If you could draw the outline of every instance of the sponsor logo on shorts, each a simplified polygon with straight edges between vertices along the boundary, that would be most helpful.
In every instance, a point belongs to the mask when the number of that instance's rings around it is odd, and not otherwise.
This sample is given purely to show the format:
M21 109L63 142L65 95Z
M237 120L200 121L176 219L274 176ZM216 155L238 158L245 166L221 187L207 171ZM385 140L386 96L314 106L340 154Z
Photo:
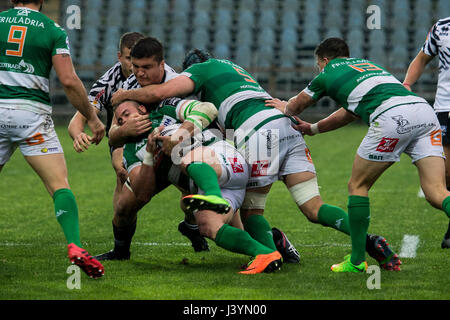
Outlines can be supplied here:
M234 173L242 173L244 172L244 168L243 166L236 157L232 158L228 158L229 163L230 162L232 169Z
M430 137L431 143L433 146L442 146L442 131L440 130L435 130L430 133Z
M393 152L399 140L398 138L389 138L383 137L381 141L376 150L376 151L381 152L387 152L385 153Z
M383 156L379 155L369 155L369 160L383 160Z
M432 127L436 124L432 123L423 123L416 125L410 125L410 122L401 115L396 115L398 116L393 116L392 119L396 122L398 126L396 129L397 133L402 134L410 133L412 130L421 128Z
M50 148L43 148L41 149L41 153L47 153L57 151L60 149L57 147L52 147Z
M269 166L269 161L267 160L260 160L262 161L257 161L252 164L251 176L254 177L262 176L266 176Z
M30 146L38 145L43 143L46 141L41 133L36 133L36 134L26 139L25 142Z
M310 151L308 148L305 148L305 152L307 159L310 163L313 163Z

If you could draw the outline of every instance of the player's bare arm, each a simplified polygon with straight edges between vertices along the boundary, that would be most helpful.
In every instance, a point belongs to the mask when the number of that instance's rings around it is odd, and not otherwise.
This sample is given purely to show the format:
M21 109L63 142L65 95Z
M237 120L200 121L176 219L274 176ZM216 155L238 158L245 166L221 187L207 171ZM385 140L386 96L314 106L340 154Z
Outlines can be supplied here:
M183 97L193 92L194 90L194 82L186 76L181 75L162 84L154 85L149 85L138 89L126 90L120 89L113 94L111 102L115 105L125 100L135 100L145 104L149 104L158 102L166 98L178 96Z
M318 133L322 133L338 129L354 121L357 117L343 108L341 108L336 111L327 117L313 124L304 121L297 117L295 117L299 124L297 125L293 125L294 128L304 134L312 136Z
M70 55L64 54L57 54L52 57L53 66L67 96L70 103L87 119L87 123L93 134L92 141L93 143L98 144L105 134L105 127L98 117L96 113L93 109L87 97L86 89L76 73L74 69Z
M128 137L135 137L140 135L146 132L150 129L152 124L147 115L141 115L136 113L131 115L124 124L119 124L115 115L113 117L111 127L109 131L109 142L111 146L118 147L122 147L126 142Z
M69 134L73 140L73 145L74 149L78 152L82 152L88 149L88 148L91 143L92 137L85 133L84 130L87 121L85 117L78 111L77 111L71 120L69 124L68 129ZM98 115L99 110L96 108L94 109Z
M306 108L314 104L316 101L307 94L302 91L297 95L291 98L287 102L279 99L272 99L266 100L266 106L270 106L276 108L288 116L297 115L300 113Z
M425 69L427 65L433 58L433 57L426 54L422 51L421 50L411 63L408 68L403 84L405 88L411 91L411 87L420 77Z

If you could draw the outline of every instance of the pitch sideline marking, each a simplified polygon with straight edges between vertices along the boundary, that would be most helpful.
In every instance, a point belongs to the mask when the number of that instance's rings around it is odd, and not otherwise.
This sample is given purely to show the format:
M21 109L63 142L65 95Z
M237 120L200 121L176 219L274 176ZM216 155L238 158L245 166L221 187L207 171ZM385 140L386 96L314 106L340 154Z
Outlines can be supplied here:
M414 258L416 257L417 249L419 245L419 236L415 235L409 235L405 234L402 241L402 245L401 250L399 254L399 257L406 258Z

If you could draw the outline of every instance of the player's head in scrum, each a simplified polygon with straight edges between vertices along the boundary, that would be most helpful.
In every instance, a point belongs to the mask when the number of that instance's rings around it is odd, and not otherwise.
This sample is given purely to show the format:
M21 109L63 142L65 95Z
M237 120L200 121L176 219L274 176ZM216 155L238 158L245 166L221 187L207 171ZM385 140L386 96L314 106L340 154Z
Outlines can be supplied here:
M133 72L138 82L142 87L153 84L160 84L163 80L165 71L164 68L165 63L164 58L164 50L162 44L158 39L151 37L147 37L137 41L131 50L131 60Z

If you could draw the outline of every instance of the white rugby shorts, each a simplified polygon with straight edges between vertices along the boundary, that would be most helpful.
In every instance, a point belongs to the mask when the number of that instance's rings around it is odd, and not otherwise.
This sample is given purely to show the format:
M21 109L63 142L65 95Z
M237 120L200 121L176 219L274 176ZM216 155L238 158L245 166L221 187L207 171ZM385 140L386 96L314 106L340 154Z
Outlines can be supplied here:
M411 157L413 163L425 157L432 156L444 157L442 142L442 133L439 122L432 107L426 103L417 103L401 105L388 110L376 118L370 125L367 133L357 150L357 154L362 158L367 160L383 162L398 162L402 153L404 153Z
M63 153L63 150L54 128L54 124L50 115L46 114L40 114L30 111L0 107L0 165L4 165L10 158L18 146L24 156L36 156L41 155Z
M222 174L218 179L219 184L223 198L227 200L235 211L240 208L245 198L246 187L249 176L249 170L248 165L242 155L229 143L224 140L220 140L206 147L214 151L215 155L221 166L222 170ZM195 193L204 194L204 191L200 189L196 190L191 179L190 184L190 192Z
M292 123L289 118L283 117L269 122L253 133L245 144L245 148L238 149L244 156L250 167L250 177L246 188L255 188L267 186L287 175L296 173L307 172L316 173L314 165L309 151L302 135L292 127Z

